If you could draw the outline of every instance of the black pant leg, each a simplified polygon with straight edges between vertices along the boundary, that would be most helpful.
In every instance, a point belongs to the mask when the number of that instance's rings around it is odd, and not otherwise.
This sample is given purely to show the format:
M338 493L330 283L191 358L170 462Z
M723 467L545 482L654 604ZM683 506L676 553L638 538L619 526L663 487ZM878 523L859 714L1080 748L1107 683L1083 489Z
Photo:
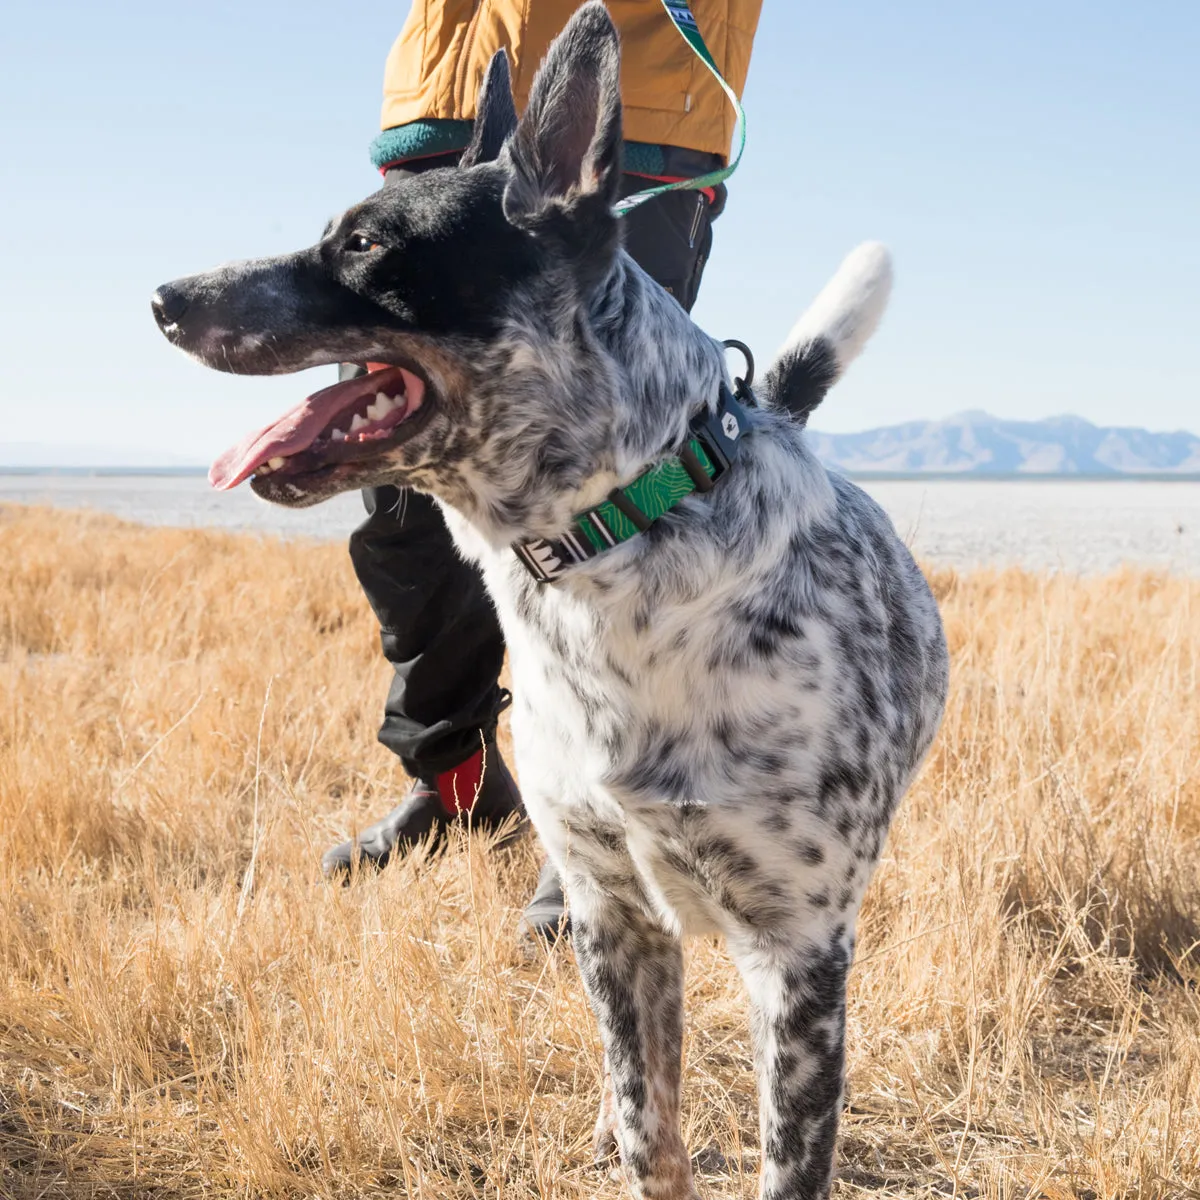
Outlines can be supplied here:
M351 537L351 557L361 585L380 621L383 652L396 670L378 739L400 756L409 774L426 776L447 770L468 758L493 731L506 699L497 682L505 654L503 639L493 607L477 570L459 557L436 503L419 493L387 487L363 492L368 518ZM624 216L626 250L690 312L711 246L713 210L704 196L682 190L656 197ZM626 176L621 194L628 195L647 186L645 178Z
M481 736L491 739L505 697L497 682L504 658L503 636L479 571L458 555L439 508L430 497L414 491L385 487L363 491L368 518L350 537L350 554L357 576L379 620L383 653L393 666L395 674L388 696L379 740L400 756L408 773L427 777L458 765L479 749Z

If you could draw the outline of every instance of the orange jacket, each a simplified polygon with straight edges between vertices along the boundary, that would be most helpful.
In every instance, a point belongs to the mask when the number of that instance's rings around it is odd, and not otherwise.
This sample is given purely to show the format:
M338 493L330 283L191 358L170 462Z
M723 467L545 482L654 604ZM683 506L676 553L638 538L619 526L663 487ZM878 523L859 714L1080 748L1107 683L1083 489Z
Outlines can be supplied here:
M416 122L473 119L483 74L492 54L502 46L509 52L518 112L525 107L534 75L549 45L578 4L576 0L413 0L408 18L389 55L385 70L382 128L386 130ZM622 87L625 137L628 141L683 148L728 157L736 116L719 86L673 25L660 0L607 0L607 7L622 36ZM723 75L740 96L744 87L762 0L690 0L703 37Z

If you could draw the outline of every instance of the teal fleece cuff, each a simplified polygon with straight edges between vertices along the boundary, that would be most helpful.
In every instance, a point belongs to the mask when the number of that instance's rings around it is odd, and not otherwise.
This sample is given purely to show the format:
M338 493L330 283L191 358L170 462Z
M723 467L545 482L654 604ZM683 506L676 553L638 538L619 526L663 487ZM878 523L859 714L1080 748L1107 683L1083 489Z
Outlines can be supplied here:
M378 171L412 160L461 151L470 143L473 125L470 120L426 119L384 130L370 145L370 158ZM662 146L628 141L624 145L624 172L657 177L663 174L665 158Z
M460 151L466 148L471 139L473 123L467 120L429 119L414 122L384 130L370 145L370 155L373 165L379 170L411 160Z

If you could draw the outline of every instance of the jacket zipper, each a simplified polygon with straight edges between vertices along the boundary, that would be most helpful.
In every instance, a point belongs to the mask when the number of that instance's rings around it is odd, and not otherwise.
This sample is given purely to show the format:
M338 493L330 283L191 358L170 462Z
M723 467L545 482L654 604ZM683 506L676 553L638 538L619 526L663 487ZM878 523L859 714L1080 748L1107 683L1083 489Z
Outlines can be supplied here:
M689 249L694 249L702 218L707 204L707 200L703 192L697 192L697 201L689 234Z
M463 52L459 64L459 77L456 82L456 90L459 100L459 114L465 113L467 105L466 91L468 66L478 27L478 21L484 0L474 0L471 17L469 21L467 34L465 39Z

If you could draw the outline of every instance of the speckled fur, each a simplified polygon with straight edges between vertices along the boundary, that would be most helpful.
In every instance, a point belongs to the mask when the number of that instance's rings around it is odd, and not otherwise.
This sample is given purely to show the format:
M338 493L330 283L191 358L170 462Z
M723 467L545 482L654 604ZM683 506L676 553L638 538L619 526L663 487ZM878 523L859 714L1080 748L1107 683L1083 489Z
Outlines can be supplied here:
M354 357L420 366L437 407L419 435L361 462L309 474L282 471L255 481L255 491L282 504L309 504L348 487L387 482L427 489L441 501L460 549L482 567L508 639L514 695L513 735L525 804L567 887L579 968L604 1041L606 1085L595 1145L601 1155L615 1142L635 1197L682 1200L696 1194L679 1120L683 995L681 937L698 932L723 934L751 996L763 1143L761 1194L769 1200L824 1197L830 1188L843 1083L845 989L859 907L894 811L935 735L946 697L947 657L937 609L923 578L883 512L855 486L824 471L808 447L801 422L769 406L774 396L806 416L870 334L886 296L887 258L877 246L860 249L803 322L770 373L735 465L709 495L690 497L643 535L574 568L555 586L536 585L509 549L514 540L560 534L572 516L682 443L690 416L714 403L726 369L721 349L619 249L619 225L609 212L619 176L620 116L617 38L602 6L585 4L552 49L515 133L506 63L494 62L481 98L476 142L462 171L426 172L353 208L313 251L184 281L194 305L173 336L190 352L223 369L267 372ZM351 228L367 229L386 257L351 261L339 248ZM434 259L445 309L407 283L415 265ZM334 320L336 288L355 295L352 317Z

